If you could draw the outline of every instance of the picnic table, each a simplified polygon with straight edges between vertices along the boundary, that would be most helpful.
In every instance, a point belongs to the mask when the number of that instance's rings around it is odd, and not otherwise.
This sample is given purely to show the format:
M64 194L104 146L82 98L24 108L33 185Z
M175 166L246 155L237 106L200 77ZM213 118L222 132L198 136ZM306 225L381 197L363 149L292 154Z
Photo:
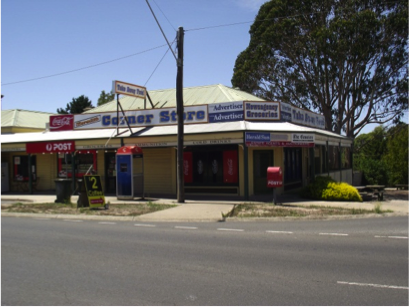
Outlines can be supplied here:
M385 188L385 185L368 185L364 186L356 186L355 188L357 189L361 196L367 195L369 194L372 198L372 196L376 196L379 201L382 201Z

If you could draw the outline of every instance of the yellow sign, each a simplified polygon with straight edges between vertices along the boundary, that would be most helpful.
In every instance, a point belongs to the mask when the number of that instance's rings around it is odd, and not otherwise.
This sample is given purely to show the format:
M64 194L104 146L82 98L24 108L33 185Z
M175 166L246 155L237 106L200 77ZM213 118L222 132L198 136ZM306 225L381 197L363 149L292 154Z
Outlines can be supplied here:
M105 200L104 193L102 187L101 179L99 175L85 175L84 178L85 185L87 196L89 203L90 208L94 207L101 207L105 206Z

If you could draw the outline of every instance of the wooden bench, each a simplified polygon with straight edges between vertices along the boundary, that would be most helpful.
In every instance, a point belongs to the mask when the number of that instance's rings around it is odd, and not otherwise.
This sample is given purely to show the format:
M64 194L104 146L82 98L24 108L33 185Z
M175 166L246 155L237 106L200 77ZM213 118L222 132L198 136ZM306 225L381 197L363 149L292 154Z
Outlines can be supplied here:
M365 187L365 191L366 191L373 194L373 196L376 196L379 202L383 200L383 196L385 187L384 185L368 185L366 186Z
M395 184L395 186L397 189L398 190L408 190L408 184Z
M374 197L375 197L380 201L382 201L385 187L384 185L369 185L365 186L354 186L358 191L358 192L364 200L370 200Z

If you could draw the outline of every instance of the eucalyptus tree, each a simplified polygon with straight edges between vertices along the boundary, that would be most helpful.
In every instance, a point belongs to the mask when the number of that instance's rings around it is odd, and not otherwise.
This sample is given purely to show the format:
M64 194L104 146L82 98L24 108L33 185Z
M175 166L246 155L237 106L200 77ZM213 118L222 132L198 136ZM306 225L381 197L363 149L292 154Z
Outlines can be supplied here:
M343 133L350 137L355 137L366 124L374 123L399 122L408 106L408 54L407 50L408 24L408 2L401 0L392 1L378 0L272 0L262 5L250 30L250 44L236 59L232 81L232 85L269 100L277 100L289 103L302 108L322 113L326 120L326 129L338 133Z

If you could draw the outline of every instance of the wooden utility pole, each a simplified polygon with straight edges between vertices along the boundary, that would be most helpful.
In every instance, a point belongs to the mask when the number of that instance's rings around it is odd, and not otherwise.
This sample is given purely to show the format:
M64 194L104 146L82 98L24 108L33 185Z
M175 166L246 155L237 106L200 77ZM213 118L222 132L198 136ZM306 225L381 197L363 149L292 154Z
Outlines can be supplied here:
M183 115L184 111L183 102L183 55L184 33L183 27L179 27L177 34L177 67L176 90L177 116L178 120L178 128L177 151L177 199L178 203L184 203L184 183L183 162L184 128L184 120Z

